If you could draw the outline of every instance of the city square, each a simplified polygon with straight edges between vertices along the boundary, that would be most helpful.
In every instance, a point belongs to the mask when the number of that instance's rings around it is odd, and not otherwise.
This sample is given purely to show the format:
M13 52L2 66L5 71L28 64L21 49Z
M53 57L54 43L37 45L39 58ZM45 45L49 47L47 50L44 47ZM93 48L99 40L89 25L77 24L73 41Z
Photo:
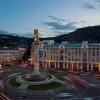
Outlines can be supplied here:
M43 64L45 65L43 66L41 66L41 62L38 60L41 60L39 54L39 50L41 50L41 48L44 48L42 44L40 43L38 35L39 34L37 29L35 29L33 33L35 36L33 43L32 41L31 56L29 60L29 64L24 64L26 63L25 61L23 65L22 63L13 65L13 67L7 69L0 73L1 74L1 78L3 83L3 88L1 83L1 91L3 91L5 95L9 97L13 100L18 100L16 99L23 100L32 100L32 98L36 99L37 100L43 99L44 100L51 99L49 100L62 99L62 100L67 98L69 100L76 100L81 99L85 100L85 98L92 98L97 99L99 100L100 96L100 81L94 76L99 75L99 74L98 70L94 71L76 70L76 71L68 69L65 67L62 69L58 69L62 67L62 65L59 65L59 68L53 67L49 65L48 67L47 62ZM31 67L28 67L30 66L31 64ZM32 67L33 66L34 64L34 67ZM68 66L66 67L68 68ZM98 92L97 90L98 88Z
M0 0L0 100L100 100L100 13L99 15L100 8L100 4L99 0Z

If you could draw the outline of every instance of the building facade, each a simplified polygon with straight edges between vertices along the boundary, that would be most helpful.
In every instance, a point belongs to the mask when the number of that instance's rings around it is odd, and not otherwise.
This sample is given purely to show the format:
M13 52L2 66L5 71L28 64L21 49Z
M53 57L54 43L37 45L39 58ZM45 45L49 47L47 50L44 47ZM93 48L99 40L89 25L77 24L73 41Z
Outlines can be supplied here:
M18 62L19 58L20 60L26 50L25 48L20 48L22 47L18 48L9 48L5 47L1 49L0 50L0 69L5 68L11 66L16 63L17 60Z
M71 43L64 42L60 44L56 44L51 41L51 43L47 41L48 42L44 41L46 42L42 42L44 47L40 48L39 54L39 58L40 66L47 68L53 68L62 70L75 71L100 71L100 44L98 43L90 43L90 44L86 41L83 42L79 44L69 44Z

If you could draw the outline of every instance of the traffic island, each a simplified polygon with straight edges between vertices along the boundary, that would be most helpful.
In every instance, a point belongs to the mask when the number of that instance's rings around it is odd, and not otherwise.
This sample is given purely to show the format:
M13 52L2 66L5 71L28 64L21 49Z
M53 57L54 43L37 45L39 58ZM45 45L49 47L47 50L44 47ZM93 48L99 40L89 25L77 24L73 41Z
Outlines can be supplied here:
M21 84L16 81L16 77L11 77L10 81L9 79L9 84L13 87L17 88L20 87Z
M9 78L6 83L7 83L8 87L10 87L10 88L15 90L15 89L20 91L23 90L28 91L32 91L36 90L34 91L38 90L43 91L41 90L46 90L55 89L63 87L65 83L63 82L65 81L59 79L62 79L58 77L60 76L54 76L54 74L52 80L53 78L53 80L49 82L45 82L45 85L44 82L42 84L41 80L39 84L34 84L34 81L33 83L31 82L27 83L29 82L20 82L18 81L18 77L20 77L20 75L17 76L13 76L9 77Z

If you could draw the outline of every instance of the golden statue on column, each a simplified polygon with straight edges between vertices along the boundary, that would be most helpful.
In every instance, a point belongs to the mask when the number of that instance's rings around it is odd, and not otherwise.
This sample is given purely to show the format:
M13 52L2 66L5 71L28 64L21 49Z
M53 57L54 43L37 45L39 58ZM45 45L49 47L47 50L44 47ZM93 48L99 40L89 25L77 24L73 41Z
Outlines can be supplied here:
M31 54L32 62L34 62L34 70L33 74L40 74L39 69L39 44L40 46L39 36L38 29L34 29L34 34L33 32L34 36L34 40L32 44Z

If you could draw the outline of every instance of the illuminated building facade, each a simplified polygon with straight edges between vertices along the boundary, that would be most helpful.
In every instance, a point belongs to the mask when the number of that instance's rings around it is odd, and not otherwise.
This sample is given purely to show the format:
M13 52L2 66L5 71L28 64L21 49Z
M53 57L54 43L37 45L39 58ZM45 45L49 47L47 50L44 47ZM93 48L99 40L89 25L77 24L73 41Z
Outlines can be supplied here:
M66 43L56 44L52 41L44 41L42 42L44 46L42 49L40 47L39 56L40 65L45 67L46 68L52 68L64 70L73 71L100 71L100 44L98 43L93 44L93 43L90 44L86 41L83 42L79 44L72 44Z
M11 66L16 63L16 61L20 59L23 55L26 50L26 49L21 47L19 48L9 48L5 47L1 49L0 50L0 69Z

